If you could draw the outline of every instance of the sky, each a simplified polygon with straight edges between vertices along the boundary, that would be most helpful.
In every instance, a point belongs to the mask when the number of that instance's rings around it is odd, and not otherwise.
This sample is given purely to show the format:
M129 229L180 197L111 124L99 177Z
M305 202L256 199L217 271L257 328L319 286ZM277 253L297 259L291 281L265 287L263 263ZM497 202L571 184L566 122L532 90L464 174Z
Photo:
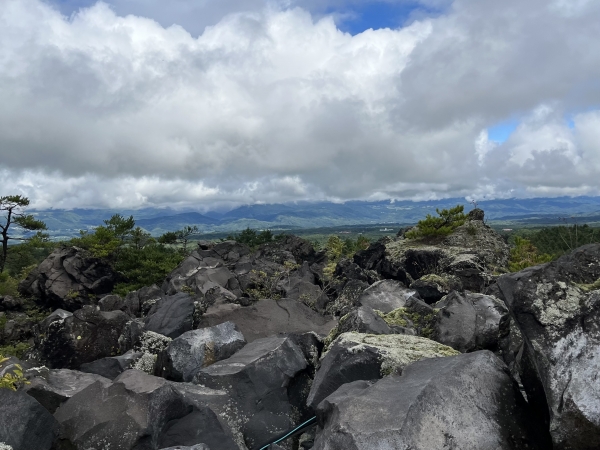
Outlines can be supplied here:
M171 207L203 210L258 203L400 199L418 200L457 197L479 200L495 198L600 195L600 2L589 0L272 0L1 0L0 11L0 195L26 194L36 209L88 207L108 208Z

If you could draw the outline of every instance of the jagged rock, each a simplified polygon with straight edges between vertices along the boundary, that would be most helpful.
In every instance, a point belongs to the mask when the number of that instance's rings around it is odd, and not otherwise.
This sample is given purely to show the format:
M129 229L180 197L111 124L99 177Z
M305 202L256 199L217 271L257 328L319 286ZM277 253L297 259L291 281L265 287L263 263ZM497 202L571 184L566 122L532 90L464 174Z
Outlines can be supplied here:
M100 310L106 312L118 310L122 311L132 317L139 315L140 308L139 301L132 296L128 295L125 299L118 295L108 295L100 299L98 303Z
M467 293L463 294L454 291L433 306L438 309L433 336L435 340L451 347L461 352L468 352L485 349L493 351L498 350L500 338L507 333L509 325L509 317L508 310L504 304L495 297L482 294Z
M164 296L164 294L160 288L154 284L150 286L143 287L136 291L129 292L125 298L125 302L130 310L131 314L137 317L143 317L147 316L152 306Z
M393 280L382 280L373 284L362 293L358 299L359 304L367 307L387 313L401 307L405 307L407 303L416 300L420 300L418 293L414 290L409 289L400 282Z
M0 296L0 311L18 311L23 309L23 299L13 297L9 295L5 296Z
M35 297L43 302L48 306L65 309L72 312L82 307L96 302L95 298L110 293L118 280L118 276L107 263L100 259L91 257L83 250L76 247L69 247L55 250L19 284L19 292L25 296Z
M60 369L56 370L50 370L43 376L36 377L30 380L30 384L24 386L22 390L35 399L53 415L60 405L76 394L95 382L99 382L106 386L110 384L110 380L98 375L66 369Z
M119 344L118 340L130 318L121 311L103 312L92 306L86 306L72 314L59 309L54 312L40 324L35 337L35 347L31 357L42 362L50 368L66 368L77 369L81 364L117 354L119 350Z
M367 306L362 306L342 317L326 338L326 345L330 345L340 334L348 332L354 332L366 334L394 334L395 332L385 321L384 319L371 308Z
M193 445L202 442L212 445L219 438L223 446L214 448L235 449L231 435L209 408L201 409L187 402L183 395L164 379L145 374L136 370L128 370L119 376L114 382L107 386L100 383L94 383L72 397L56 411L55 416L61 425L61 431L57 446L59 450L74 448L78 450L85 450L90 448L122 450L167 447L175 445ZM177 440L196 439L196 442L172 442ZM203 429L205 433L198 432Z
M193 327L194 299L188 294L184 292L180 292L174 295L166 296L155 303L149 312L145 324L145 330L152 331L161 334L171 338L175 338L187 331L190 331Z
M442 344L421 337L406 335L373 335L350 332L340 335L333 343L322 359L307 399L308 406L314 409L326 397L334 392L342 385L357 380L374 380L402 369L412 363L427 358L435 358L456 355L458 352Z
M233 322L226 322L215 326L189 331L174 339L158 356L155 374L174 381L191 381L197 372L215 362L228 358L245 345L246 341Z
M595 381L600 370L600 283L600 244L591 244L579 248L555 261L542 265L528 268L517 273L504 275L498 279L498 285L503 296L524 337L527 352L531 358L528 371L524 370L524 378L535 378L541 387L536 389L536 383L523 378L523 384L532 403L542 404L545 400L548 406L551 432L555 450L572 450L600 448L600 391Z
M5 342L21 342L26 341L33 337L33 329L36 322L24 313L18 312L7 315L9 318L5 323L3 329L0 329L0 343Z
M317 411L318 427L313 450L367 450L402 449L426 450L437 449L485 450L548 449L523 399L506 372L506 367L491 352L482 351L445 358L436 358L419 361L405 368L401 376L387 377L373 384L366 381L359 381L344 385L320 403Z
M440 300L446 295L454 290L458 291L462 291L462 283L458 277L449 275L445 275L427 274L410 284L410 289L414 289L418 293L420 298L428 304L432 304Z
M141 352L136 352L130 350L122 355L103 358L89 363L81 364L80 371L82 372L99 375L108 379L112 380L118 376L126 370L130 369L144 354Z
M243 435L248 446L253 447L290 428L299 417L295 416L300 412L301 419L306 416L302 404L292 404L289 392L294 391L295 378L308 368L308 363L301 349L289 337L270 337L257 340L247 345L233 356L203 369L196 374L193 382L214 389L221 389L227 391L232 400L231 413L239 420L239 428Z
M273 300L265 299L259 301L248 307L241 307L237 305L220 305L215 308L210 308L200 319L199 327L210 327L229 321L235 323L248 342L279 333L301 333L313 331L326 336L334 326L336 322L324 317L305 305L297 301L289 299Z
M1 407L0 422L0 441L14 450L50 450L58 430L58 424L54 417L41 405L33 398L22 392L14 392L8 389L0 389L0 403Z
M362 294L369 286L365 281L356 280L352 280L345 281L338 286L336 286L334 295L330 298L326 295L321 296L317 302L317 310L323 311L327 314L335 316L343 316L359 306L360 306L359 299Z
M365 282L370 285L380 280L376 271L372 270L367 270L358 265L352 260L343 257L336 266L334 274L335 278L340 278L348 280L356 280Z
M177 446L159 449L162 450L211 450L208 446L202 443L203 444L199 444L191 446Z
M372 244L366 249L358 251L354 256L354 262L363 269L372 270L380 274L383 278L397 280L408 286L414 280L402 264L395 261L388 257L387 252L387 245L391 242L389 238L384 238Z

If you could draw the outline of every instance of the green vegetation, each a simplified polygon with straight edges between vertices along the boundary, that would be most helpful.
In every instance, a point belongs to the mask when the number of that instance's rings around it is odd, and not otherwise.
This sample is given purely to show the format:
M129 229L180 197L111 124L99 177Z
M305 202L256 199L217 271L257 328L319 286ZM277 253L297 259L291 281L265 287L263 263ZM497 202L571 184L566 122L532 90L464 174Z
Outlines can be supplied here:
M570 251L583 245L596 242L600 242L600 228L593 228L586 224L581 225L575 224L570 226L560 226L543 228L537 231L528 233L522 232L523 237L525 237L542 253L549 254L556 258Z
M4 388L9 389L16 391L18 387L29 383L23 375L22 368L20 365L16 364L14 370L13 368L12 373L7 373L0 377L0 389ZM0 352L0 364L6 362L9 358L4 357Z
M20 359L23 359L25 355L31 348L29 344L25 342L16 342L18 343L0 346L0 354L10 356L14 356Z
M551 255L540 253L536 247L528 240L518 236L515 236L515 246L510 250L509 269L512 272L516 272L528 267L533 266L551 261L553 259Z
M227 236L226 240L234 240L240 243L247 245L251 248L255 248L263 244L273 241L275 238L274 234L270 230L266 230L259 232L249 228L247 228L238 234L231 234Z
M439 217L436 217L428 214L425 219L421 220L414 229L406 233L405 236L410 239L414 239L431 237L446 236L453 232L458 227L464 224L466 220L464 212L464 205L457 205L456 207L441 210L435 209Z
M354 255L359 250L367 249L369 245L369 239L361 235L354 240L350 238L342 239L338 236L333 235L328 238L324 248L328 257L328 263L324 269L324 273L327 278L332 279L335 268L343 256L348 258Z

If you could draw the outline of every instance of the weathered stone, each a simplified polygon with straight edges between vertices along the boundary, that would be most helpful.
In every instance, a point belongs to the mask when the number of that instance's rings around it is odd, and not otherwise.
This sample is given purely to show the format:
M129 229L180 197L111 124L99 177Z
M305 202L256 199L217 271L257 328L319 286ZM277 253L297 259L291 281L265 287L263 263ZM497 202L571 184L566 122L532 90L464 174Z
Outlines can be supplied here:
M102 312L93 306L86 306L70 314L63 311L56 311L43 321L40 325L36 338L35 347L31 357L42 362L50 368L68 368L77 369L81 364L117 354L119 349L119 344L118 340L130 319L123 311Z
M145 330L152 331L161 334L171 338L175 338L187 331L190 331L193 327L194 299L187 293L180 292L174 295L163 297L153 306L149 312L145 324Z
M445 357L458 354L458 352L444 345L421 337L405 335L376 335L362 334L350 332L340 335L324 355L308 396L307 403L313 409L326 397L331 394L342 385L357 380L373 380L401 370L409 364L427 358Z
M301 349L289 337L270 337L256 340L247 345L233 356L203 369L196 374L193 382L214 389L221 389L227 391L232 400L231 409L238 421L239 430L243 435L248 446L253 447L292 427L298 413L302 416L304 408L301 404L293 405L290 401L290 393L295 383L295 378L307 368L308 364Z
M382 280L375 283L365 290L358 299L359 304L387 313L398 308L406 306L408 302L414 299L421 300L418 294L415 290L409 289L399 281L391 280Z
M501 276L498 280L498 285L505 300L523 335L526 345L526 354L530 355L529 371L524 370L523 384L530 402L538 404L548 403L550 427L555 450L572 450L600 448L600 389L595 381L600 370L600 257L600 244L591 244L579 248L553 262L529 268L516 273ZM536 378L538 383L532 382L530 378ZM535 389L536 384L542 388Z
M54 417L41 405L33 398L22 392L14 392L9 389L0 389L0 442L12 447L12 450L50 450L58 430L58 424Z
M300 302L289 299L273 300L265 299L259 301L248 307L241 307L237 305L220 305L215 308L210 308L200 319L199 327L210 327L229 321L235 323L248 342L261 338L274 335L278 333L301 333L313 331L323 335L328 334L335 325L336 321L324 317Z
M126 370L130 369L142 356L143 352L136 352L130 350L122 355L103 358L89 363L81 364L80 371L82 372L99 375L108 379L112 380L118 376Z
M175 381L191 381L197 372L215 362L228 358L245 345L246 341L233 322L226 322L215 326L189 331L176 338L159 354L156 366L156 375Z
M454 290L458 291L462 291L462 284L458 277L449 275L445 275L427 274L410 284L410 289L414 289L418 293L420 298L424 301L429 304L435 303Z
M44 377L36 377L30 380L30 384L24 386L22 390L35 399L53 415L60 405L76 394L95 382L99 382L105 386L110 384L110 380L98 375L66 369L60 369L56 370L50 370Z
M433 336L435 340L451 347L461 352L467 352L485 349L493 351L498 350L500 338L507 333L506 329L509 325L508 309L501 301L492 296L468 293L463 294L453 291L441 301L435 304L435 308L438 309Z
M111 291L118 280L118 276L107 263L100 259L91 257L82 249L75 247L68 247L55 250L19 284L19 292L26 296L32 296L42 301L48 306L74 311L85 305L94 304L96 298Z
M318 428L313 450L376 450L399 449L429 450L434 449L495 450L548 449L547 445L523 399L506 372L506 367L491 352L483 351L446 358L433 358L416 362L405 368L401 376L386 377L372 385L364 380L344 385L320 403L317 410Z
M394 332L381 316L368 306L362 306L356 309L342 317L334 328L330 332L326 339L325 345L329 346L340 334L348 332L354 332L368 334L394 334Z

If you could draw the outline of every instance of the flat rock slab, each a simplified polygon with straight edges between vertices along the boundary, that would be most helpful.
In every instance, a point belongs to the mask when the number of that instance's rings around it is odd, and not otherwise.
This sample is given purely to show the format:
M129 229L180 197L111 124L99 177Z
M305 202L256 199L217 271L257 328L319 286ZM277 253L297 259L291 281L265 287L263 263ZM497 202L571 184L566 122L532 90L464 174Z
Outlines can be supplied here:
M235 323L248 342L280 333L301 333L313 331L321 335L327 335L337 322L321 315L298 301L289 299L276 300L266 299L257 301L253 306L232 308L232 305L225 305L221 308L210 309L201 317L200 327L211 327L227 321Z
M361 295L357 301L362 305L387 313L402 307L406 307L410 299L420 299L419 294L413 289L409 289L402 283L395 280L381 280L368 287Z
M451 357L428 359L414 363L406 368L401 376L389 376L373 384L366 381L359 381L345 385L321 402L317 410L318 427L313 450L389 450L393 449L428 450L456 449L465 450L503 450L548 449L541 445L524 400L510 378L503 363L488 350Z

